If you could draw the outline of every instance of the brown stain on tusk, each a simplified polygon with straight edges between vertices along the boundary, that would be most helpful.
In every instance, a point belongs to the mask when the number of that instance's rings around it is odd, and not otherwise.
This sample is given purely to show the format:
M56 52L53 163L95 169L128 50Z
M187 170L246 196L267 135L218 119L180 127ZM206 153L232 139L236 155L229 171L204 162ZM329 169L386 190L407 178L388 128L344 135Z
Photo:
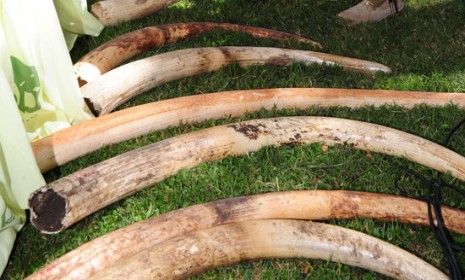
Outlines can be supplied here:
M83 96L91 101L95 108L100 108L99 115L110 113L115 108L136 96L154 87L176 80L218 70L233 63L238 63L244 67L254 65L289 65L293 63L329 65L341 67L347 70L369 73L382 72L390 74L391 70L386 66L375 62L310 51L275 48L251 47L214 47L212 48L202 48L186 49L169 52L132 62L114 69L81 87L81 92Z
M226 23L200 22L189 22L146 27L129 33L124 34L109 41L93 50L84 56L74 65L74 69L81 86L96 79L101 75L115 68L135 56L149 49L160 47L167 43L171 44L187 38L218 29L221 30L244 33L256 38L265 38L283 41L291 40L307 44L313 47L321 48L320 44L311 40L301 36L269 29L251 26ZM90 66L99 70L98 72L93 71L89 72Z
M350 145L354 148L405 158L441 172L449 172L452 176L465 181L465 158L458 154L426 139L394 129L378 125L352 120L322 117L289 117L283 118L252 120L230 125L214 127L170 138L120 155L83 169L49 184L32 195L30 201L36 201L43 191L49 189L66 200L66 214L59 223L64 226L57 230L43 230L47 226L39 223L42 212L31 204L31 209L37 216L31 223L46 232L57 232L108 205L149 186L159 182L183 169L193 167L203 162L222 159L228 156L241 155L256 151L265 146L301 143L303 144L322 143L329 145ZM42 204L47 204L46 197Z
M266 64L272 65L283 66L287 66L291 64L292 64L292 58L287 55L283 54L275 57L271 57L266 60Z
M190 232L207 229L215 226L243 221L250 221L262 219L286 219L321 220L367 218L390 221L396 220L405 223L418 224L426 226L429 224L427 206L424 201L384 194L343 191L307 190L303 191L292 191L271 193L226 199L188 207L174 211L143 221L122 228L91 241L57 259L29 277L28 279L64 279L87 278L143 250ZM465 234L465 211L444 207L442 209L446 226L451 230L458 233ZM98 262L99 266L91 265ZM351 207L340 207L346 205Z
M332 225L303 221L271 219L237 222L186 233L144 249L131 256L114 262L108 267L98 272L88 279L125 279L130 275L131 279L185 279L212 268L230 265L240 262L260 259L293 258L302 257L314 259L329 260L363 268L397 279L428 280L448 279L446 275L439 270L412 254L384 241L356 231Z
M257 124L234 124L227 126L234 129L235 131L240 133L252 140L254 140L258 139L259 135L262 134L267 134L266 127L264 124Z
M368 106L396 105L409 108L422 104L433 106L445 106L451 104L461 107L465 107L465 94L375 90L340 89L296 88L270 89L243 90L182 97L152 103L129 108L90 120L60 131L50 136L32 143L33 150L38 164L42 172L47 171L107 145L116 143L166 128L176 126L182 123L192 123L232 116L240 116L246 113L264 109L270 110L274 108L283 109L303 109L313 106L321 107L342 106L353 108ZM94 111L101 111L101 108L95 108L93 104L86 98L87 105Z
M138 19L149 15L178 1L178 0L105 0L101 0L91 5L90 9L91 13L95 15L104 26L111 26L123 22Z

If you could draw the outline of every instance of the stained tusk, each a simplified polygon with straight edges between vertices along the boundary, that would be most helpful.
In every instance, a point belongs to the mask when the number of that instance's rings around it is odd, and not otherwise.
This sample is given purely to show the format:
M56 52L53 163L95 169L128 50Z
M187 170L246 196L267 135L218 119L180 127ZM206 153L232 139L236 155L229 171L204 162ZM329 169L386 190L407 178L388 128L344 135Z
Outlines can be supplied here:
M34 153L38 164L42 172L47 171L107 145L121 142L162 129L187 123L197 122L231 116L240 116L246 113L264 109L287 109L296 108L303 109L313 106L323 107L340 106L355 108L366 106L396 105L409 108L422 104L433 106L445 106L451 104L461 107L465 107L465 94L457 93L439 93L373 90L343 89L289 88L287 89L272 89L244 90L189 96L171 99L133 107L102 116L58 132L48 137L32 143Z
M424 280L432 280L449 279L446 275L436 268L412 254L398 247L381 240L356 231L337 226L305 221L283 220L261 220L228 224L204 230L186 234L146 249L97 274L89 279L125 279L129 276L133 279L184 279L212 268L230 265L245 261L261 259L290 258L303 257L307 258L333 261L363 268L397 279Z
M92 82L101 75L120 65L124 62L148 49L162 46L166 43L174 43L180 40L217 29L247 33L253 37L280 40L292 40L310 45L311 46L321 48L320 44L309 39L296 35L264 28L242 25L226 23L200 22L189 22L146 27L117 37L93 50L80 59L74 66L77 77L82 83Z
M41 231L47 233L54 233L68 227L83 218L112 203L162 180L182 169L193 167L203 162L222 159L228 156L244 154L258 150L265 146L298 143L304 144L322 142L329 145L340 144L347 144L357 149L372 151L405 158L441 172L447 172L461 180L465 180L465 157L423 138L394 129L378 125L357 121L323 117L290 117L253 120L235 124L215 127L175 137L134 150L96 164L53 182L33 193L29 200L32 224Z
M427 203L418 200L383 194L342 191L306 190L298 191L279 192L250 196L232 198L193 206L170 212L154 218L136 223L110 233L89 242L68 253L42 268L37 272L27 278L30 280L43 280L86 279L127 257L165 241L192 231L202 230L223 224L245 221L268 219L330 220L335 219L369 218L387 221L399 221L405 223L428 225ZM442 212L447 228L458 233L465 234L465 212L443 206Z
M123 22L138 19L144 17L164 8L169 5L178 1L179 0L146 0L142 1L138 0L101 0L91 5L90 11L98 18L100 22L106 26L111 26Z
M274 48L248 47L218 47L214 48L206 48L184 49L153 56L123 65L108 72L96 80L81 87L81 91L87 103L96 115L106 114L125 102L150 88L175 80L218 70L224 66L236 62L244 66L268 64L285 66L293 63L337 65L347 69L365 72L384 72L388 74L391 70L387 67L378 63L328 54L310 51Z

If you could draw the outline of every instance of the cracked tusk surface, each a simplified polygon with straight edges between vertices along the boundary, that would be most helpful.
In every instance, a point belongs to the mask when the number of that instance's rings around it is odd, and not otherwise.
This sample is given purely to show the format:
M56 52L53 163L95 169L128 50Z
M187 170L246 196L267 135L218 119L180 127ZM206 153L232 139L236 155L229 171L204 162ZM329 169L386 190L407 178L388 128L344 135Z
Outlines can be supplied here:
M275 109L304 109L312 106L323 107L330 107L341 106L353 108L359 108L365 106L395 105L410 108L422 104L430 106L446 106L452 104L462 108L465 107L465 94L457 93L441 93L402 91L349 89L315 88L279 88L275 89L242 90L189 96L160 101L129 108L90 120L60 131L50 136L32 143L33 150L38 164L42 172L47 171L105 146L117 143L163 129L180 125L227 117L235 117L263 109L269 110Z
M219 29L227 31L240 32L245 33L257 38L266 38L276 40L291 40L306 44L313 47L322 48L320 44L314 41L298 35L252 26L227 23L201 22L188 22L145 27L138 30L121 35L103 44L82 57L74 66L75 74L81 85L94 81L100 76L122 64L126 61L148 49L160 47L169 43L174 43L186 38Z
M148 248L100 272L89 279L125 279L129 276L133 279L184 279L212 268L229 265L249 260L283 258L306 258L328 260L368 269L396 279L425 280L432 280L449 279L445 274L414 255L384 241L356 231L332 225L304 221L282 220L263 220L234 223L218 226L210 229L189 233Z
M449 172L453 176L463 181L465 180L465 158L458 154L437 144L417 136L394 129L378 125L352 120L323 117L285 117L279 118L253 120L206 129L174 137L128 152L73 173L41 188L32 194L29 200L32 224L44 233L58 232L108 205L167 178L182 169L194 167L201 163L249 153L260 149L265 146L279 146L285 144L300 144L323 143L329 145L344 144L355 148L404 158L441 172Z
M346 191L305 190L297 191L277 192L257 195L232 198L196 205L166 213L156 217L130 225L107 234L86 243L50 263L28 278L33 279L78 279L87 278L117 262L145 249L170 239L193 231L207 229L219 225L242 221L249 221L261 219L282 219L321 220L367 218L388 221L397 221L414 224L429 225L427 205L424 201L384 194ZM442 211L446 226L450 230L458 233L465 234L465 211L444 207Z
M111 70L92 82L81 87L81 92L90 108L96 115L106 114L112 111L117 107L138 95L152 88L171 81L204 73L216 71L231 63L238 63L243 66L258 65L272 65L287 66L294 63L336 65L345 69L371 73L378 72L390 73L391 69L384 65L374 62L318 52L288 49L256 47L211 47L209 48L200 48L186 49L169 52L132 62Z

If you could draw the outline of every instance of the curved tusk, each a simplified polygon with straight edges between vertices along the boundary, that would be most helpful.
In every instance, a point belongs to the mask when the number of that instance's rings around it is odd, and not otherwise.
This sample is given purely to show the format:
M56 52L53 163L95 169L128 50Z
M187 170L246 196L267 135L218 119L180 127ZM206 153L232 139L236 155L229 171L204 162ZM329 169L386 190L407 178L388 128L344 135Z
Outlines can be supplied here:
M368 72L383 72L390 73L390 69L382 64L356 59L334 55L309 51L274 48L248 47L216 47L206 48L184 49L157 55L126 64L110 71L100 77L96 80L81 87L81 91L91 110L97 115L109 113L118 106L141 93L156 86L178 79L218 70L224 66L236 62L244 66L265 64L272 65L289 65L293 63L337 65L347 69Z
M363 268L397 279L424 280L430 280L449 279L446 275L436 268L412 254L398 247L363 233L337 226L305 221L281 220L264 220L228 224L209 229L186 234L144 250L97 274L89 279L125 279L129 276L133 279L184 279L215 267L230 265L249 260L282 258L294 258L301 257L333 261Z
M335 219L369 218L388 221L397 220L406 223L429 225L427 205L424 201L383 194L343 191L307 190L305 191L296 191L280 192L233 198L197 205L173 211L151 219L132 224L124 228L114 231L87 243L59 258L28 277L28 280L43 280L86 279L123 259L136 253L172 238L194 231L207 229L218 225L250 220L271 219L330 220ZM443 207L442 212L447 228L458 233L465 234L465 211Z
M420 104L426 104L432 106L445 106L449 104L465 107L465 94L457 93L434 93L376 90L300 88L289 88L287 89L274 89L242 90L182 97L152 103L129 108L90 120L58 132L48 137L32 143L33 150L38 164L42 172L47 171L107 145L117 143L156 131L181 124L197 122L231 116L240 116L246 113L263 109L272 110L273 108L282 109L298 108L303 109L313 106L325 107L340 106L355 108L366 106L378 106L390 104L410 108Z
M289 144L290 143L311 143L322 142L329 145L340 144L348 144L357 149L372 151L405 158L441 172L448 172L461 180L465 180L465 158L460 155L437 144L414 135L390 128L358 121L323 117L289 117L285 118L262 119L211 128L167 139L123 154L96 164L53 182L33 193L29 200L32 224L41 231L47 233L58 232L100 209L127 196L162 180L182 169L193 167L203 162L222 159L228 156L244 154L258 150L264 146Z
M97 17L100 22L106 26L110 26L118 24L122 22L138 19L144 17L164 8L180 0L146 0L142 1L138 0L101 0L91 5L90 11Z
M120 36L113 39L93 50L80 59L74 66L75 72L81 83L87 83L93 81L101 75L120 65L124 62L148 49L162 46L166 43L174 43L180 40L217 29L246 33L257 38L266 38L278 40L294 40L315 47L321 48L320 44L304 37L284 32L277 31L269 29L250 26L226 23L200 22L189 22L146 27Z

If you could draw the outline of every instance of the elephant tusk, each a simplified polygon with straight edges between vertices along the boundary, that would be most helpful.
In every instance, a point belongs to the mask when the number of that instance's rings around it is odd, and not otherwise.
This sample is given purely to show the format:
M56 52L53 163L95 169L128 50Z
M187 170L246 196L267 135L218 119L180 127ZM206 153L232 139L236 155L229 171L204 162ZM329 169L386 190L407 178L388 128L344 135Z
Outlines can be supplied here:
M144 1L136 0L101 0L91 5L90 12L94 14L101 23L106 26L112 26L127 21L138 19L156 12L178 1L179 0L142 0Z
M204 73L212 72L232 63L238 63L243 66L258 65L278 65L285 66L293 63L337 65L347 69L365 72L392 72L389 68L381 64L357 59L310 51L273 48L249 47L215 47L211 48L204 48L184 49L153 56L123 65L108 72L92 82L81 87L81 91L89 107L96 115L107 114L126 101L149 89L171 81Z
M363 268L373 271L398 279L425 280L429 279L433 280L447 279L446 275L434 267L412 254L398 247L363 233L337 226L307 221L285 220L255 220L226 224L207 229L190 232L171 239L143 249L135 254L114 262L108 267L87 279L127 279L128 275L132 279L184 279L215 267L231 265L243 261L262 259L289 258L305 258L329 260Z
M257 38L267 38L277 40L294 40L315 47L321 48L320 44L309 39L296 35L264 28L242 25L226 23L200 22L189 22L146 27L129 33L124 34L109 41L90 52L80 59L74 66L75 73L81 85L94 81L96 78L120 65L124 62L148 49L162 46L166 43L174 43L180 40L217 29L246 33Z
M194 231L206 229L220 225L238 222L268 219L330 220L335 219L369 218L387 221L392 221L396 220L404 223L429 225L426 202L413 199L384 194L344 191L304 190L300 191L277 192L250 196L231 198L193 206L166 213L156 217L130 225L124 228L117 230L84 244L54 261L27 278L29 280L46 280L79 279L88 278L116 263L120 260L165 241ZM465 234L465 211L443 207L442 212L447 228L458 233Z
M358 121L324 117L288 117L282 118L262 119L215 127L171 138L122 154L66 176L41 188L32 194L29 200L32 224L41 231L47 233L56 233L104 207L142 189L161 181L182 169L194 167L203 162L222 159L228 156L240 155L255 151L265 146L298 143L306 144L320 142L330 145L341 144L348 144L357 149L366 150L405 158L441 172L450 172L452 176L465 181L465 158L450 150L420 137L387 127Z
M366 106L396 105L409 108L422 104L433 106L445 106L451 104L465 108L465 94L457 93L438 93L374 90L342 89L294 88L286 89L272 89L244 90L189 96L165 100L129 108L96 118L57 132L50 136L32 143L33 150L38 164L42 172L47 171L107 145L117 143L156 131L181 124L197 122L231 116L240 116L246 113L264 109L268 110L277 109L303 109L313 106L323 107L340 106L355 108Z
M314 259L328 260L368 269L396 279L427 280L447 280L447 276L439 270L416 256L398 247L381 240L356 231L337 226L306 221L280 220L264 220L257 221L234 223L184 235L142 251L118 264L97 274L90 279L125 279L130 275L132 279L184 279L212 268L234 264L244 261L261 259L292 258L302 257Z

